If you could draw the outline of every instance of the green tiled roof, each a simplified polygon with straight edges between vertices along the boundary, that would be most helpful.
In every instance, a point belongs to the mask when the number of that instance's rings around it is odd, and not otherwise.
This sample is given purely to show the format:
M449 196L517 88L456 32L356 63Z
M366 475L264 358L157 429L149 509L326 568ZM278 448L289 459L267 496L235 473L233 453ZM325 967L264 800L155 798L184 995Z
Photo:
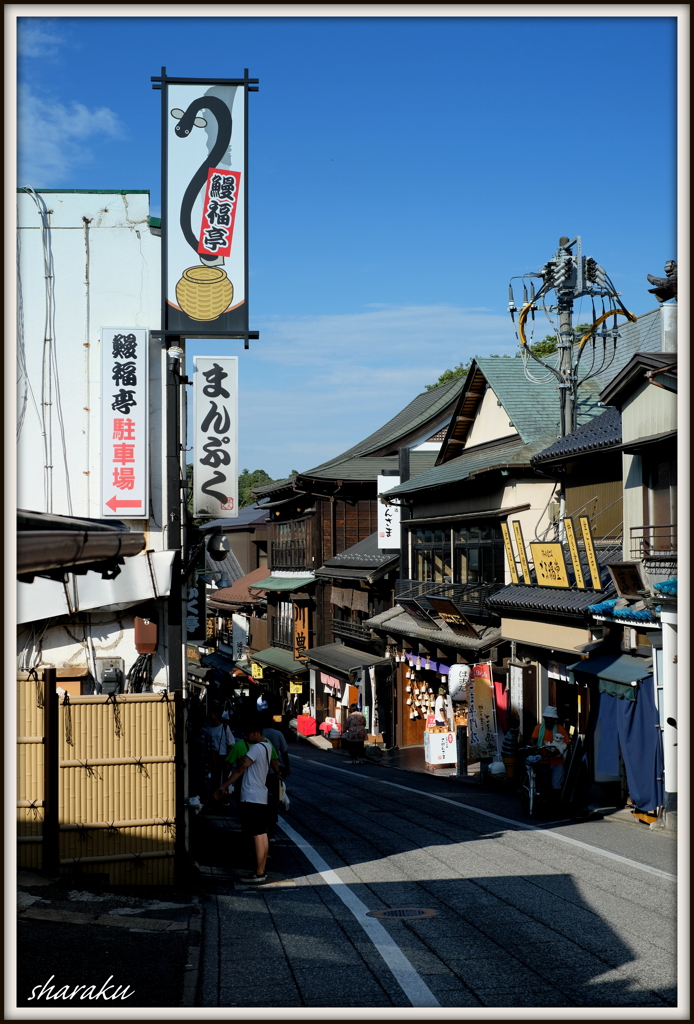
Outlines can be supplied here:
M307 671L307 667L301 662L295 661L292 652L277 648L270 648L259 652L250 654L251 660L277 669L292 674L300 674Z
M305 577L280 577L272 576L254 583L249 586L250 590L286 591L292 591L301 589L316 581L313 575Z
M465 451L458 457L432 469L388 491L389 497L430 488L439 487L460 482L478 473L494 469L509 468L520 468L529 466L531 457L548 446L554 438L539 438L531 444L526 444L521 437L513 437L505 441L476 446Z
M403 438L410 436L420 429L424 430L427 424L445 411L456 399L463 387L466 378L459 378L419 395L383 426L368 437L340 455L300 475L300 476L343 479L343 464L354 459L362 459L376 451L386 449L395 452ZM387 467L380 457L379 466ZM411 459L417 454L433 454L412 452ZM377 474L364 478L373 480ZM360 476L353 479L365 479ZM397 462L393 468L397 468Z
M377 476L384 470L398 470L398 455L378 457L353 457L341 462L337 461L327 464L311 471L306 475L312 478L349 481L376 481ZM438 455L438 451L410 451L410 475L414 477L430 469L434 464Z

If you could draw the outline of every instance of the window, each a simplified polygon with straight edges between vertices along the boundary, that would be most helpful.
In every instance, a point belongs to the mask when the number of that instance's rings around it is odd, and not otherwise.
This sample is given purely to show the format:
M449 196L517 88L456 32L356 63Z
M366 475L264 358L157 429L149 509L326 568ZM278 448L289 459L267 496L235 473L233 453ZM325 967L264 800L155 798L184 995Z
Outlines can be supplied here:
M497 525L487 524L480 524L462 527L454 531L454 565L455 573L454 582L462 584L485 583L504 583L504 549L501 531Z
M427 582L452 582L450 530L441 530L423 529L414 531L413 540L413 557L415 578L420 581Z

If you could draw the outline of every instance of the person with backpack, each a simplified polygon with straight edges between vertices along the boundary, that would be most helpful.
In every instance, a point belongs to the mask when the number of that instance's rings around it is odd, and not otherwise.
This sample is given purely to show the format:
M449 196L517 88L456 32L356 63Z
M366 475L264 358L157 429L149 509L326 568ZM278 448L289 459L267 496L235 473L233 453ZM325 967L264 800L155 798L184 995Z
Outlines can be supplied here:
M232 774L215 792L215 798L221 800L229 789L237 780L241 778L240 804L242 833L253 839L256 864L255 871L240 880L245 883L259 884L268 880L265 871L269 849L268 828L269 823L267 778L270 773L279 776L279 763L273 747L262 735L262 723L257 717L245 724L244 738L248 746L247 752L238 760ZM234 747L227 758L233 755Z

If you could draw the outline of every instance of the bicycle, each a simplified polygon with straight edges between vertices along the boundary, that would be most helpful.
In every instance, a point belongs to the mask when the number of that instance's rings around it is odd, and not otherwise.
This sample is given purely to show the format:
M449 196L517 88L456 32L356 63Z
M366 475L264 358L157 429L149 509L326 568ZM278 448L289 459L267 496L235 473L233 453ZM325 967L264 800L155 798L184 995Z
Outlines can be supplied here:
M524 747L518 753L523 758L525 769L520 789L521 803L524 813L531 817L536 816L545 798L545 792L549 766L549 759L554 748L548 747Z

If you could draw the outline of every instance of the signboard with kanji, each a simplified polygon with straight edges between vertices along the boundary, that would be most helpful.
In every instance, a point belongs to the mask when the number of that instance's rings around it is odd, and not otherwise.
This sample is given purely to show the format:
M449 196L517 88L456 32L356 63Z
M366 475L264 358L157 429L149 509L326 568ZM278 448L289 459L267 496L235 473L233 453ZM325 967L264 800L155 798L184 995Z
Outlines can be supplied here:
M501 522L501 528L507 561L512 583L518 584L519 580L514 552L509 529L506 522Z
M148 332L143 328L115 327L101 329L101 518L149 519L148 398Z
M193 585L189 587L187 601L186 632L187 640L192 643L204 643L207 637L206 621L207 615L206 593L207 589L205 580L200 574Z
M588 517L582 516L578 518L580 525L593 588L597 590L602 589L599 569L591 531L590 522Z
M544 586L569 588L570 584L561 543L530 543L530 547L536 574L537 585Z
M162 90L163 164L162 238L163 254L163 328L166 333L189 337L248 337L247 266L247 91L255 91L249 79L210 81L170 78L164 73L154 87Z
M573 521L568 517L563 519L565 530L573 567L576 584L578 588L585 589L585 584L574 530Z
M468 724L469 758L473 762L482 759L492 759L498 755L495 707L491 670L489 664L477 664L472 666L468 686Z
M194 361L193 468L194 500L193 516L217 518L236 518L238 514L238 357L195 357Z
M459 635L478 639L478 632L467 618L453 603L450 599L427 594L426 600L432 607L436 615L441 618L451 631Z
M401 547L400 530L400 506L393 504L384 504L379 500L377 504L377 534L379 550L397 549ZM381 494L390 489L399 485L400 481L400 476L379 476L377 478L377 494Z
M308 623L309 609L307 603L295 601L293 604L293 628L294 650L294 658L296 661L306 656L306 652L308 648Z

